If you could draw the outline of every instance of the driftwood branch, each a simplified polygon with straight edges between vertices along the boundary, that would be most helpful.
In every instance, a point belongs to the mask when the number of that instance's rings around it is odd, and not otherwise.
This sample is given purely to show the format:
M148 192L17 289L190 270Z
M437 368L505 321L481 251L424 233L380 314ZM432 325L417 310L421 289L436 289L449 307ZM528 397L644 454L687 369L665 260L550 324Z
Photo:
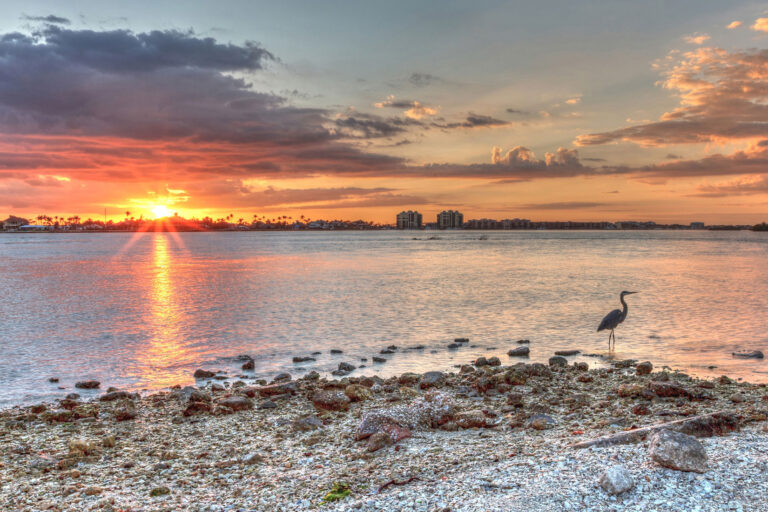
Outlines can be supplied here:
M380 486L377 491L377 494L382 492L385 489L391 485L400 486L404 485L418 479L419 478L415 476L411 476L411 477L405 480L401 481L397 481L393 479L388 481Z
M697 437L709 437L720 435L739 430L739 420L735 414L720 412L712 413L655 425L648 426L574 444L571 448L586 448L594 446L599 447L641 442L654 433L664 429L672 430Z

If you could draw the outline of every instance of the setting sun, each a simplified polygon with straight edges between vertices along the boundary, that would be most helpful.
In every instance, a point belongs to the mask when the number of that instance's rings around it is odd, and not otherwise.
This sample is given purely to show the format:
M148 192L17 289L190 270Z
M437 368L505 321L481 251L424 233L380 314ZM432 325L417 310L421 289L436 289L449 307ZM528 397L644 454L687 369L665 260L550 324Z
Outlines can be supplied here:
M152 213L155 219L163 218L168 217L173 213L164 205L156 205L152 207Z

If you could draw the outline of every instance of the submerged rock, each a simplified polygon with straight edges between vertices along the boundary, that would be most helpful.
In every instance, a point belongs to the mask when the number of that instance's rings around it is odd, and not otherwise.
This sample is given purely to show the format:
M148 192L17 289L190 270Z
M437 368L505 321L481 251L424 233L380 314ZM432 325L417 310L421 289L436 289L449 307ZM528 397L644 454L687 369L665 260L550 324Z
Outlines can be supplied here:
M81 389L95 389L99 387L100 386L100 382L95 380L90 380L86 381L81 381L76 383L74 387Z
M508 356L513 357L518 357L529 356L530 352L530 348L526 346L522 347L520 347L513 349L512 349L507 352Z
M560 356L571 356L576 355L580 353L580 350L558 350L560 351L555 351L555 355Z
M193 377L196 379L207 379L212 378L216 375L215 372L202 369L198 369L194 372Z
M732 355L739 358L752 358L763 359L764 355L762 351L758 350L752 350L754 351L742 352L733 352Z

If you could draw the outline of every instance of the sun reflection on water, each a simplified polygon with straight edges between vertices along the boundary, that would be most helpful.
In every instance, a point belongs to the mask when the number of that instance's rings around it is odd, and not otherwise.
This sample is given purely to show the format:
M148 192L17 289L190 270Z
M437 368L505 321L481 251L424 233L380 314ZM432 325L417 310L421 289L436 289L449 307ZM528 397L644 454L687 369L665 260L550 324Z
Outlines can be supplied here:
M180 297L177 293L174 284L173 257L168 235L164 233L156 233L148 236L153 237L152 257L147 263L145 278L149 280L148 286L149 296L147 323L151 328L152 336L147 345L137 355L145 369L144 381L147 386L155 388L171 386L184 380L180 366L190 357L190 352L182 341Z

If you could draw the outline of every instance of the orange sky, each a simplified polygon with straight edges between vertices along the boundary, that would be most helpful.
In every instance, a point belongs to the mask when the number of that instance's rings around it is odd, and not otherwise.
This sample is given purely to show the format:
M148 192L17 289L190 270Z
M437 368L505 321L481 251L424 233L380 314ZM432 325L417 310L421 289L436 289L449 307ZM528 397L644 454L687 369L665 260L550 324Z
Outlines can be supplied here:
M308 83L306 67L283 41L289 58L275 53L268 43L239 42L159 27L143 30L137 27L95 28L82 21L30 22L6 30L0 45L0 213L34 217L39 214L102 218L105 208L110 218L151 216L164 208L184 216L241 217L250 221L253 215L357 219L391 223L399 210L418 209L429 222L440 209L460 209L466 218L527 218L535 220L654 220L658 222L756 223L768 218L768 20L755 13L738 21L727 11L711 13L694 32L688 27L647 49L655 58L631 62L624 77L570 74L567 55L559 61L564 76L558 81L546 80L553 73L530 66L506 71L489 65L506 50L490 46L486 74L408 72L417 64L428 70L431 57L415 49L407 66L386 60L382 65L406 79L378 80L362 77L368 68L337 64L323 61L312 68L317 80ZM356 81L358 89L341 98L329 76L337 69L339 91ZM614 57L595 52L586 67ZM558 48L545 47L540 59L554 59ZM487 18L478 15L475 30L480 31Z

